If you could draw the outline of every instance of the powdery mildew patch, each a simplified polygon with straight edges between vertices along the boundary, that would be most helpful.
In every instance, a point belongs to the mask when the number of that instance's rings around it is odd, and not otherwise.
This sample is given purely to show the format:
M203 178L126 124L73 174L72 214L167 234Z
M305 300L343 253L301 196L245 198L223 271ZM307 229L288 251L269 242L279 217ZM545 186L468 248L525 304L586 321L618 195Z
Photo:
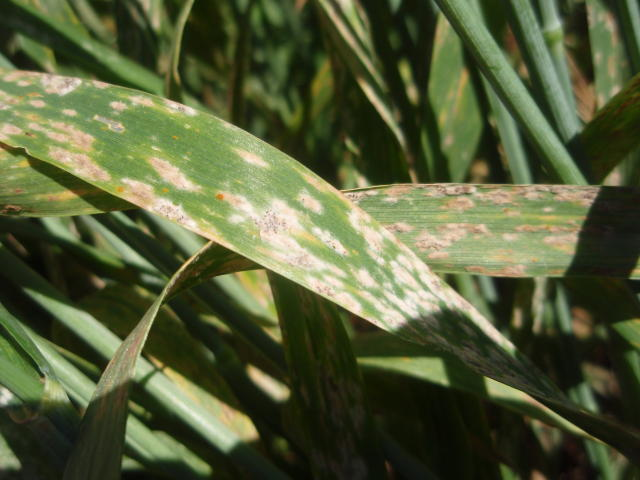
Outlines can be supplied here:
M48 153L49 156L55 160L58 161L71 168L74 173L81 177L96 181L107 181L111 179L111 175L105 170L92 160L86 154L69 151L59 147L50 147Z
M155 106L155 104L153 100L147 97L140 95L134 95L128 98L135 105L151 107Z
M191 107L173 101L168 99L164 99L164 104L168 107L167 110L172 113L176 113L177 112L185 114L189 116L195 116L197 113L197 111Z
M433 274L412 254L397 255L405 250L366 215L357 211L349 213L349 219L356 232L363 235L366 245L355 270L345 274L339 261L329 262L323 258L340 259L325 248L322 252L314 245L311 251L319 253L320 259L299 243L310 244L308 236L312 231L333 251L347 250L341 243L335 244L336 237L331 238L314 231L307 218L309 211L316 213L324 206L306 192L293 199L299 210L292 209L284 201L274 200L267 207L261 202L255 206L240 194L244 193L240 189L236 195L220 191L221 200L228 203L229 208L216 208L221 215L250 222L243 230L256 239L256 228L262 244L257 248L262 252L275 252L274 268L297 275L300 280L306 272L294 271L282 263L308 270L313 278L321 271L320 280L306 277L307 285L316 286L319 292L329 296L356 313L363 311L367 318L387 323L387 329L404 328L428 335L433 332L432 338L440 339L446 346L448 339L439 336L442 332L437 315L443 302L462 310L447 316L446 321L455 320L455 316L471 318L478 326L466 325L469 338L479 338L478 327L491 337L493 331L471 307L435 279ZM155 212L194 230L198 227L194 219L188 216L181 205L168 198L157 197L152 185L123 178L122 183L128 187L126 197L134 200ZM60 162L72 162L76 170L86 167L84 160L90 160L87 155L60 149L50 153L58 156ZM69 129L46 125L57 130L53 135L68 135L66 142L82 150L90 150L93 138L78 141ZM361 286L370 281L373 292L361 292L356 288L346 291L337 274L359 277ZM162 101L138 95L139 104L131 97L131 103L169 109L188 115L180 106L163 105ZM335 191L327 188L325 183L298 167L300 175L327 195L333 195ZM272 166L257 154L248 152L249 157L235 151L245 162L262 168ZM470 232L464 229L446 227L448 231L438 232L438 236L485 234L486 232ZM446 208L462 210L471 204L466 201L458 202L454 199ZM468 346L469 361L482 362L481 353ZM178 169L171 176L174 182L181 184L183 175ZM367 255L380 264L388 263L389 269L380 269L368 259ZM466 352L464 343L451 349L462 355ZM455 191L444 188L441 195L453 195ZM399 191L390 197L403 199L403 192ZM253 152L262 151L257 147L246 147ZM435 295L425 291L425 286L432 288ZM414 327L413 323L422 323L421 327ZM455 194L471 193L456 191ZM227 190L234 191L229 185Z
M120 112L125 110L129 107L123 102L119 101L113 101L109 103L110 107L117 112Z
M151 185L144 183L134 179L124 178L120 181L129 187L127 190L127 199L130 201L143 207L150 205L155 196L154 189Z
M237 148L231 148L241 159L250 164L258 167L265 168L269 167L269 165L264 159L257 155L251 152L249 152L243 149Z
M107 126L109 130L113 131L117 133L122 133L126 130L122 123L96 114L93 119Z
M51 127L68 134L70 146L78 148L85 151L89 151L92 149L92 145L95 140L93 136L83 131L78 129L73 125L58 121L50 123Z
M195 192L201 190L201 186L195 184L186 177L178 167L163 159L156 157L152 157L148 159L148 161L157 173L167 182L179 189Z
M391 232L406 233L411 231L414 230L414 227L404 222L399 222L391 224L390 224L385 227L387 230Z
M62 96L69 94L82 84L82 79L47 75L46 74L41 76L41 83L44 88L46 93Z
M23 130L15 125L4 123L0 129L0 140L4 141L8 140L10 136L19 135L23 134Z
M444 206L441 207L442 209L451 210L458 212L462 212L471 209L475 207L475 203L469 198L465 196L466 197L461 197L455 198L446 202Z
M322 229L318 227L313 227L312 230L313 234L326 245L341 256L347 256L348 252L341 242L330 232L326 230Z
M368 271L364 268L360 268L353 274L360 285L366 288L371 288L375 286L376 282Z
M197 229L197 222L186 213L181 205L177 205L170 200L165 198L157 197L152 202L150 209L154 212L180 224L190 229Z
M309 193L305 188L299 194L297 198L298 202L305 208L317 214L321 214L323 211L323 207L321 203L316 199L312 196Z

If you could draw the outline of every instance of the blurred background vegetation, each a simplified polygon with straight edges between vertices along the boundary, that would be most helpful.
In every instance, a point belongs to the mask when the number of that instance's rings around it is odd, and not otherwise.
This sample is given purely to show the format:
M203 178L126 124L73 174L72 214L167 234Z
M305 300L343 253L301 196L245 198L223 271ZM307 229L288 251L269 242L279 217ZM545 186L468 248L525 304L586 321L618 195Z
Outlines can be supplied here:
M640 172L633 129L624 131L622 139L583 128L640 69L640 13L635 0L475 0L436 3L428 0L229 0L4 0L0 9L0 66L96 79L157 94L210 111L284 151L341 190L400 183L461 182L499 184L555 183L564 180L530 135L527 119L511 115L481 71L482 62L464 44L438 6L460 3L489 31L589 183L638 187ZM133 392L125 457L123 478L214 478L269 477L269 467L244 468L255 459L216 443L215 435L178 413L172 395L183 396L218 420L256 450L266 464L295 478L339 478L337 472L320 474L300 437L300 421L287 402L289 378L281 351L251 329L282 339L270 286L263 270L222 276L163 308L148 344L146 369L162 369L166 381L152 384L139 375ZM380 450L366 453L379 460L378 476L393 478L638 478L638 469L614 449L596 441L527 395L472 373L458 361L396 339L341 311L340 315L361 368ZM638 286L634 280L527 278L504 278L443 273L444 278L468 299L572 398L587 409L638 427L640 388L637 348ZM203 240L140 210L94 216L32 219L0 218L6 268L27 279L34 270L75 306L124 338L171 275ZM30 330L76 405L84 406L117 343L100 343L105 334L97 321L65 324L54 311L32 303L21 280L0 277L0 301ZM20 357L10 336L0 337L5 373L18 364L13 383L5 377L0 401L10 412L0 414L0 478L60 478L60 440L39 422L24 419L40 415L14 399L44 396L33 359ZM600 150L611 156L607 167L592 160ZM637 99L638 86L631 85L625 99ZM241 333L228 325L249 324Z

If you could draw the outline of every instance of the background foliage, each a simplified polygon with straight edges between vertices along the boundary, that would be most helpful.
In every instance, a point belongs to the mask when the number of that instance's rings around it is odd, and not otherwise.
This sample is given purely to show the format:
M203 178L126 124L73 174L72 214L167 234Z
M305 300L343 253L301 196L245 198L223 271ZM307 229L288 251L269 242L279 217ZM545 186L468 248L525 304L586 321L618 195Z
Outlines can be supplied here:
M640 9L634 0L418 0L350 1L4 0L0 17L0 256L0 470L3 478L372 478L636 478L640 460L640 391L638 274Z

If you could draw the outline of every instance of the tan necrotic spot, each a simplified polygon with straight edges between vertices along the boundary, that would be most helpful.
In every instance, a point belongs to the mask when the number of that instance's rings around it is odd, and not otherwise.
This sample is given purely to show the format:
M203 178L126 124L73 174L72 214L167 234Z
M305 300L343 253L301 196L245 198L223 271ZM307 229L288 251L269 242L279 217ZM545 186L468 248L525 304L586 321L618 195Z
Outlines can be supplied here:
M46 131L46 136L51 139L57 142L67 144L65 143L69 143L69 136L63 133L50 131Z
M341 242L336 238L328 231L322 229L318 227L313 227L312 231L314 235L320 239L323 243L342 256L347 256L348 252Z
M405 233L412 231L414 227L404 222L398 222L386 226L385 228L390 232Z
M28 103L32 106L36 108L42 108L47 104L42 100L32 100Z
M86 151L91 150L95 138L91 135L84 132L78 129L73 125L57 121L50 123L52 127L69 135L71 145Z
M191 229L197 229L197 224L184 210L182 206L174 203L168 199L164 198L155 198L150 208L154 212Z
M92 82L91 82L94 87L100 89L105 89L109 87L110 85L107 83L100 81L96 80L92 80Z
M149 98L141 95L136 95L129 97L129 99L133 104L143 106L151 107L155 105L153 101Z
M22 129L14 125L4 123L6 124L3 124L0 130L0 134L2 134L2 138L6 139L9 136L17 135L21 135L24 131Z
M15 82L19 80L24 79L24 77L31 77L31 78L35 75L32 73L26 72L18 70L14 70L4 75L3 80L7 82Z
M124 102L118 101L113 101L109 104L112 109L117 111L118 112L124 111L128 108L126 104Z
M435 259L433 260L440 259L444 259L449 258L450 254L448 252L442 251L436 251L428 254L427 257L430 259Z
M354 203L357 203L364 198L372 196L376 196L378 194L378 190L365 190L367 191L351 192L346 192L342 195Z
M363 309L361 304L356 300L354 296L344 291L340 291L333 296L335 301L357 315L361 313Z
M453 210L458 212L462 212L469 209L475 207L475 203L471 199L467 197L461 197L455 198L450 200L445 203L444 208L448 210Z
M374 287L376 283L370 273L366 269L362 268L355 272L356 279L363 287L368 288Z
M492 204L507 204L514 203L513 193L511 192L500 190L490 190L485 192L476 194L476 198L488 202Z
M48 152L50 157L58 161L71 168L78 175L86 179L97 181L107 181L111 179L111 175L87 156L87 154L72 152L59 147L50 147Z
M503 233L502 236L503 240L510 242L515 241L519 239L520 235L515 233Z
M196 110L188 106L175 102L171 100L165 99L164 102L170 112L177 112L185 114L189 116L194 116L198 113Z
M125 127L121 123L116 121L96 114L93 119L107 126L109 130L113 131L117 133L121 133L125 131Z
M73 117L77 116L77 111L73 109L63 109L62 112L64 115Z
M41 78L41 83L47 93L52 94L56 94L60 96L64 96L74 91L82 82L80 79L76 78L61 77L49 75L43 75Z
M127 190L127 199L141 206L147 207L152 201L155 196L153 187L151 185L129 178L123 178L121 182L129 187Z
M195 191L200 191L201 186L195 184L186 177L179 168L173 165L169 162L163 159L156 157L151 157L148 161L154 169L163 179L177 188L182 190Z
M321 203L313 197L305 190L300 192L297 198L298 202L304 207L309 210L315 213L319 214L323 212L323 208Z
M269 164L259 156L257 154L238 148L233 148L233 150L241 159L250 164L256 166L264 168L269 167Z

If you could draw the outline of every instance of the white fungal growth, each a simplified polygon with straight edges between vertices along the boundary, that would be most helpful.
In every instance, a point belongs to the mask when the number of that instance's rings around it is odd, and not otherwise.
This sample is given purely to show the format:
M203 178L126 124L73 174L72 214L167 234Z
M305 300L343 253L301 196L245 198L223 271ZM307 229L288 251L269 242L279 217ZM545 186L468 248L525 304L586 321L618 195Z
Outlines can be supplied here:
M8 389L2 386L0 386L0 408L5 407L11 404L12 401L15 397L13 393Z
M138 105L144 106L151 107L155 105L153 101L149 98L141 95L135 95L130 97L129 98L129 99L133 104Z
M373 278L369 272L366 269L362 268L356 271L355 276L360 285L366 288L370 288L375 286L376 284Z
M239 213L243 214L242 217L244 218L248 217L253 219L257 223L258 216L254 207L250 201L245 197L241 195L237 195L224 191L219 193L220 197L236 210L232 215L240 216Z
M236 214L232 214L228 219L228 222L234 224L238 224L243 222L247 220L247 218L241 215Z
M41 83L47 93L52 94L56 94L60 96L64 96L75 90L82 82L79 78L74 78L62 77L44 74L41 78Z
M30 122L28 125L28 127L30 130L42 132L46 132L47 130L43 126L39 124L34 122Z
M177 188L183 190L194 191L198 191L202 188L200 185L196 185L185 176L178 167L163 159L156 157L151 157L148 161L155 170L163 179Z
M259 156L251 152L238 148L233 148L233 151L241 158L246 162L253 165L264 168L269 167L269 164Z
M312 231L321 241L339 254L343 256L348 255L348 252L341 242L336 238L328 231L317 227L313 227Z
M155 198L151 206L151 210L158 214L163 216L184 226L191 229L197 229L197 224L184 210L182 206L174 203L168 199L164 198Z
M270 205L259 218L255 219L256 224L260 230L261 236L275 234L288 233L292 231L302 229L298 217L298 212L290 207L286 202L277 199L272 201Z
M56 129L68 134L70 138L70 142L73 146L86 151L90 151L95 138L91 135L83 131L78 129L74 126L63 122L56 121L51 123L51 126Z
M18 135L22 134L23 130L20 128L14 125L4 123L0 129L0 140L7 140L9 136Z
M340 304L346 308L350 311L358 315L362 313L363 309L362 305L354 297L354 296L344 291L339 291L334 297L335 301Z
M321 203L307 192L306 190L302 190L299 194L297 198L298 202L304 207L309 210L317 214L323 213L323 207Z
M151 185L129 178L124 178L120 181L129 187L127 199L143 207L149 206L155 196L153 187Z
M125 131L125 128L122 123L116 121L96 114L93 118L95 120L106 125L112 131L117 133L121 133Z
M198 113L196 110L190 107L173 101L165 98L164 102L165 104L171 112L178 112L183 113L189 116L194 116Z
M25 77L31 77L35 74L18 70L12 70L3 77L3 80L7 82L14 82L17 80L23 79Z
M126 104L124 102L118 101L114 101L109 104L112 109L117 111L118 112L124 111L128 108Z
M51 139L57 142L62 143L68 143L70 139L68 135L59 132L47 131L46 132L46 136Z
M50 147L48 153L51 158L60 162L69 167L79 176L89 180L98 181L107 181L111 179L111 175L87 156L87 154L72 152L59 147Z

